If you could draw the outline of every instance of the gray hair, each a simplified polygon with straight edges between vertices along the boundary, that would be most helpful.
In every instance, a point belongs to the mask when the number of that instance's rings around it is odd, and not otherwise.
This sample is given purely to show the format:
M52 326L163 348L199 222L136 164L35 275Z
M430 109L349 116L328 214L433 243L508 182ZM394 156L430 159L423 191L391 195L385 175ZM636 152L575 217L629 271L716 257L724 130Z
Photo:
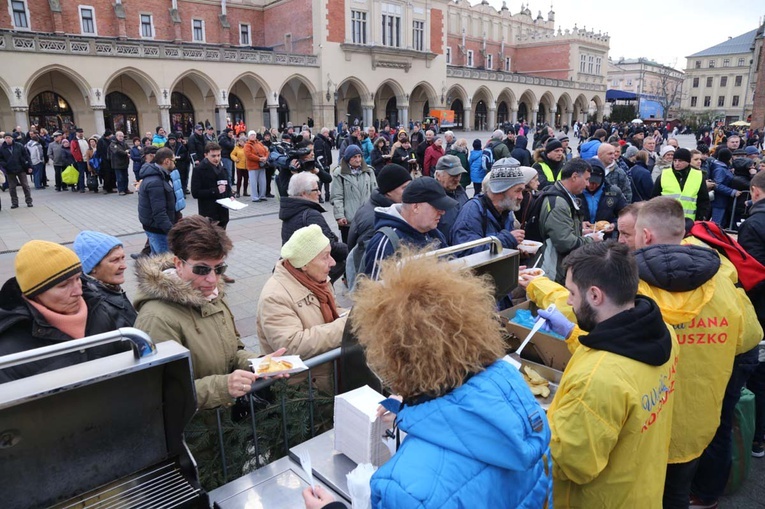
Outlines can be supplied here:
M504 135L503 131L499 129L497 129L492 133L491 138L492 140L496 140L500 141L503 139Z
M454 137L454 135L453 131L449 130L444 133L444 136L450 136Z
M299 196L305 193L310 193L313 188L314 183L318 183L319 181L318 176L310 172L305 171L296 174L291 177L288 187L288 196L293 197Z
M329 129L327 127L323 127L320 132L321 134L326 136L329 133Z

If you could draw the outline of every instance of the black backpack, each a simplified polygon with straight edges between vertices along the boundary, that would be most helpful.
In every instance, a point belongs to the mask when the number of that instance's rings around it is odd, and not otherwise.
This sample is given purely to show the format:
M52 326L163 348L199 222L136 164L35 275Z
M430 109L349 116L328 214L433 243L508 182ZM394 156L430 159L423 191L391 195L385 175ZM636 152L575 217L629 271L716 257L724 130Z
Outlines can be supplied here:
M525 232L525 239L540 242L544 242L545 238L540 227L540 217L543 206L548 202L551 197L560 197L565 199L571 209L572 218L576 215L576 211L566 192L558 189L556 185L551 185L546 188L543 191L532 203L527 214L527 220L524 228Z

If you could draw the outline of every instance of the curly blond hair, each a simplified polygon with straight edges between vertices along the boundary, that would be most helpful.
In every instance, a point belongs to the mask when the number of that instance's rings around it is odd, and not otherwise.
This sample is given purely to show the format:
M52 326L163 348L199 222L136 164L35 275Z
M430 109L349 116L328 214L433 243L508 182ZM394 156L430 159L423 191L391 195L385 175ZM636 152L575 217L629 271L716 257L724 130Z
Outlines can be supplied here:
M465 266L429 257L412 257L416 252L402 252L402 258L390 258L382 262L381 282L361 278L354 293L354 307L351 316L353 330L366 352L367 364L384 380L389 383L393 392L407 398L423 395L439 396L461 385L468 375L477 373L504 355L506 350L494 312L496 307L490 278L474 276Z

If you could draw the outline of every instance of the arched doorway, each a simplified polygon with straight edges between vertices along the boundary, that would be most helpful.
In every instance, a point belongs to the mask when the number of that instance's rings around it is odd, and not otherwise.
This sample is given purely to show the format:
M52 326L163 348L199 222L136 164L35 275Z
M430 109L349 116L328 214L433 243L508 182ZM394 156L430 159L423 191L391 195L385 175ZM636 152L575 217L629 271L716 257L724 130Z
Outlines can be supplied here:
M487 118L488 116L486 103L482 99L476 104L475 111L475 116L474 129L480 131L486 130L487 124Z
M193 128L195 124L194 109L192 103L185 95L178 92L173 92L171 96L170 121L173 132L182 132L184 136L188 136L193 132Z
M528 109L525 103L521 102L518 107L518 121L520 122L527 121L528 119Z
M455 99L451 104L450 109L454 111L454 118L455 126L461 129L463 128L464 116L464 107L463 103L461 99Z
M285 82L280 91L279 98L279 125L286 126L288 122L292 122L297 128L307 123L309 118L314 116L313 107L313 86L306 78L299 76L293 76Z
M57 130L62 130L65 124L74 124L74 116L68 101L58 94L51 91L46 91L39 94L32 99L29 108L29 119L30 125L37 125L41 128L45 128L51 133Z
M104 119L105 127L113 132L122 131L129 139L137 136L140 137L141 133L139 128L137 108L131 99L126 95L120 92L111 92L105 96L105 103L106 107L103 113Z
M497 109L497 122L500 126L504 123L509 121L510 119L508 110L507 103L503 101L499 105Z
M396 96L394 95L387 101L385 109L385 118L391 126L396 126L398 122L398 113Z
M237 124L240 120L246 124L245 115L245 110L243 102L234 94L229 93L228 108L227 110L228 116L232 125Z
M426 100L423 106L422 116L422 120L423 119L428 116L429 116L430 109L430 105L429 101Z
M536 120L535 120L537 125L541 125L545 123L546 121L546 112L547 110L546 105L540 102Z
M271 127L277 127L281 131L286 129L287 123L290 122L290 114L289 105L282 95L279 95L279 102L277 108L278 123L271 122ZM264 113L264 118L269 118L269 111L268 102L264 101L263 111Z

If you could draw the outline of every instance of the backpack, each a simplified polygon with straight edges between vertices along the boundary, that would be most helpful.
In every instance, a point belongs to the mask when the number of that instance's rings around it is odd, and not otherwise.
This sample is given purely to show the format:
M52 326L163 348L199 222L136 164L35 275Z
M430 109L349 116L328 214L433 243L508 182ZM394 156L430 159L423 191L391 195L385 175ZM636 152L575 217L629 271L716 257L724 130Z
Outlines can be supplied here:
M362 244L358 243L348 254L346 265L346 280L350 291L353 290L357 277L363 270L366 264L366 243ZM397 251L400 245L400 238L393 228L386 226L376 230L373 236L379 232L386 236L392 245L394 252Z
M559 190L554 184L546 188L531 204L527 213L527 220L524 228L525 234L525 239L540 242L544 242L545 238L540 227L540 218L542 210L544 204L548 202L551 197L563 197L570 206L572 218L577 214L575 209L564 192Z
M736 268L738 273L739 283L747 293L761 285L765 280L765 267L745 250L736 240L731 237L716 224L710 221L696 221L690 231L691 235L706 243L730 260Z
M269 165L273 168L283 171L289 169L289 162L287 150L282 144L276 143L271 145L267 163Z
M94 151L93 155L91 157L88 162L93 169L97 171L100 169L101 162L101 158L98 152L99 151Z
M494 163L493 147L489 146L482 150L482 167L486 173L490 172Z

